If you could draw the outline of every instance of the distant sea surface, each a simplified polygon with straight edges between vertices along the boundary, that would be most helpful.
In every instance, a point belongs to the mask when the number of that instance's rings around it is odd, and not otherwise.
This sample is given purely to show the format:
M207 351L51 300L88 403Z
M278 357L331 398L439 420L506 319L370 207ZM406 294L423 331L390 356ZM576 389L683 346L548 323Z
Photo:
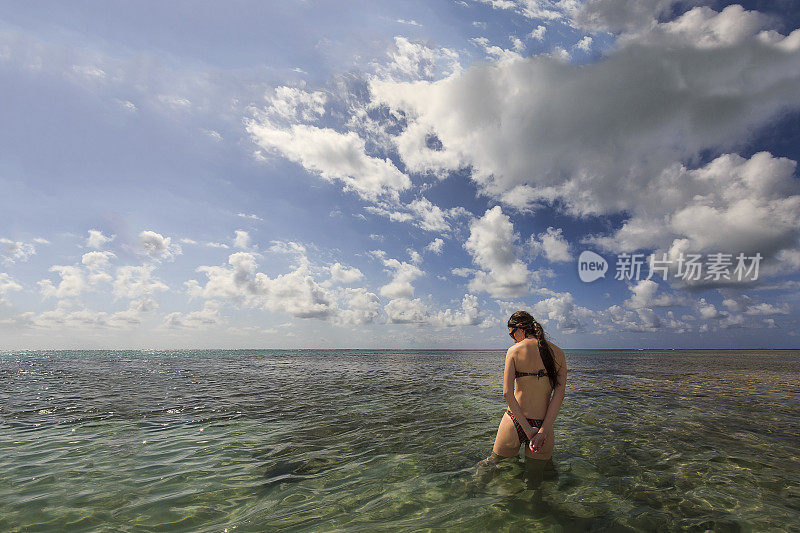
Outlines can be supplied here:
M567 351L568 376L566 397L556 420L552 467L544 472L526 465L523 454L490 470L478 464L489 455L505 407L501 383L505 351L189 350L181 351L54 351L0 352L0 531L420 531L424 530L487 531L523 528L533 531L800 531L800 351L580 350Z

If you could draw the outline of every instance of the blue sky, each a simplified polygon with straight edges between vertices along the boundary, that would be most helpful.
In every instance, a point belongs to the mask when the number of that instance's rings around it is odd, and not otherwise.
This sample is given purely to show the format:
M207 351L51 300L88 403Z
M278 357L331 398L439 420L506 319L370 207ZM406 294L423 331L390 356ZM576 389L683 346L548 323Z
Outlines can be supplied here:
M620 0L559 1L503 0L416 2L307 2L71 2L3 3L0 27L0 345L2 349L227 347L420 348L501 348L509 344L505 322L513 311L525 308L541 321L551 339L564 348L667 347L796 348L800 299L800 143L800 20L790 4L644 1L633 12ZM614 279L622 254L664 257L674 266L682 255L761 254L758 277L743 280L683 279L673 267L665 278ZM578 276L578 255L589 249L608 261L606 277L584 283Z

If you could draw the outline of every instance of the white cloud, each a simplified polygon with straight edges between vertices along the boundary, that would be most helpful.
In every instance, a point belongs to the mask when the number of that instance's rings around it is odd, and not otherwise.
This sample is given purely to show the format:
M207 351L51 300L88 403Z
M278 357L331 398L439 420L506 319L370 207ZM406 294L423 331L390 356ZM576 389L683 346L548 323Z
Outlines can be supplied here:
M204 302L202 309L187 313L173 312L165 315L162 326L170 329L195 329L206 328L218 325L223 322L219 312L221 308L221 302L214 300L208 300Z
M243 213L239 212L241 213L237 213L237 216L244 218L256 220L261 221L263 221L263 218L255 214L249 214Z
M374 293L370 292L363 288L344 288L341 294L341 298L342 304L340 309L333 319L333 323L339 325L361 325L371 323L380 315L381 308L379 298Z
M781 304L772 304L765 302L756 302L749 296L745 294L734 294L730 293L727 297L723 299L723 304L729 311L743 313L746 315L760 315L789 314L791 310L790 305L785 302ZM724 295L726 291L722 291Z
M745 10L741 5L729 5L719 13L706 6L697 6L671 21L660 23L653 21L648 25L620 36L620 44L631 42L644 42L665 47L688 44L698 48L713 48L728 47L742 43L754 37L768 42L775 33L759 31L771 22L771 18L759 12ZM793 37L800 40L800 32Z
M270 103L265 112L271 116L291 122L299 120L310 122L315 120L324 114L327 97L326 93L321 91L308 92L299 88L284 86L275 87L273 96L267 96Z
M402 324L413 323L422 324L427 323L430 317L430 313L427 307L420 298L412 299L404 297L398 297L390 301L384 308L387 314L389 323L397 323Z
M652 25L657 24L657 18L666 15L670 7L676 4L679 0L586 0L582 2L564 2L564 11L570 20L570 24L576 27L593 32L606 31L614 33L620 33L633 32ZM682 0L681 4L688 5L699 2L699 0Z
M482 270L477 270L469 284L470 291L486 292L495 297L508 297L528 293L530 273L525 264L515 255L515 245L518 237L508 216L504 214L499 205L487 210L483 217L474 221L470 227L470 235L463 247L471 254L473 262Z
M151 258L158 261L165 260L174 260L175 256L180 255L182 252L180 245L176 243L172 243L170 237L165 237L156 232L147 230L140 233L140 243L146 254Z
M141 299L149 296L158 291L166 291L170 288L161 281L152 277L152 272L156 267L151 264L136 266L125 266L117 268L115 278L113 284L113 292L116 297L121 297L133 299Z
M249 248L251 244L251 239L247 231L240 230L235 230L235 237L233 243L233 247L240 249L245 250Z
M389 61L381 63L375 61L370 65L373 72L370 78L396 81L409 80L432 80L460 73L462 69L459 60L459 55L457 51L445 47L434 48L420 42L413 42L403 36L395 36L393 46L389 51Z
M413 297L414 289L412 283L417 277L421 276L425 273L414 264L398 261L397 259L385 257L385 252L379 250L371 252L373 256L379 257L384 265L389 269L394 271L392 280L387 284L380 288L380 292L381 296L398 299L409 298Z
M90 248L99 249L103 247L107 243L113 241L116 237L116 235L106 236L100 230L92 229L88 231L88 237L86 241L86 246Z
M196 245L201 245L207 247L228 249L229 245L224 243L214 242L199 242L193 239L187 238L181 238L180 241L181 244Z
M459 220L472 218L471 212L460 206L443 210L422 196L402 205L395 205L385 202L381 202L373 206L365 206L365 211L385 217L397 222L410 222L415 226L423 230L444 234L449 234L452 230L451 224Z
M530 38L540 41L544 39L544 36L546 32L546 27L542 25L539 25L529 34Z
M0 304L4 304L7 303L6 297L9 292L22 290L22 286L13 279L9 274L5 273L0 273Z
M447 327L452 326L474 326L479 325L484 322L485 318L480 312L477 297L467 293L462 300L460 311L453 311L449 309L438 312L434 320L435 324Z
M56 287L50 279L45 279L38 282L42 296L46 298L54 297L59 299L78 296L82 292L88 287L88 283L80 266L60 265L54 265L49 268L49 272L56 272L60 275L61 280Z
M30 257L36 253L35 246L32 244L18 241L14 241L4 238L0 238L0 244L5 244L5 246L2 255L5 263L10 264L18 261L22 262L27 261Z
M578 216L617 213L635 208L654 179L675 162L692 160L709 149L720 151L736 148L757 128L767 124L782 112L800 106L800 43L793 37L772 43L752 36L716 49L700 48L688 43L662 48L633 40L591 65L574 65L543 56L474 66L460 75L434 82L405 83L371 80L372 105L386 104L393 112L404 112L409 124L394 138L401 158L411 172L447 174L470 167L481 192L504 202L508 193L516 189L526 193L525 204L534 205L562 201L565 211ZM441 142L441 150L430 150L425 141L433 133Z
M88 271L88 283L92 286L103 281L111 281L111 276L105 271L110 265L110 259L116 257L115 254L109 251L94 251L83 254L81 262Z
M572 261L573 257L569 251L569 244L563 236L561 228L548 227L546 231L536 235L531 235L528 243L530 247L532 256L535 257L542 253L551 262L565 262Z
M655 295L658 289L658 283L652 280L641 280L629 286L629 288L633 294L624 304L627 307L635 309L679 305L687 305L689 302L687 298L681 296L666 294Z
M532 308L532 315L544 326L546 335L548 326L553 326L562 332L567 334L587 331L589 324L593 322L596 316L595 312L587 308L577 305L572 294L568 292L564 292L552 297L536 302Z
M337 282L346 284L354 282L362 278L363 274L358 268L345 266L338 262L328 267L332 278Z
M489 44L489 40L484 37L471 38L471 41L477 46L481 47L487 55L490 58L500 64L510 64L521 60L524 58L516 51L505 49L496 45Z
M381 198L387 198L396 203L399 197L398 193L411 187L411 180L393 165L389 158L372 157L366 154L365 141L354 132L341 133L329 128L320 128L303 124L295 124L285 129L278 129L265 119L246 119L246 129L256 143L264 149L275 152L292 161L301 165L308 171L318 175L328 181L341 183L345 191L353 191L365 200L376 201Z
M426 246L426 249L438 255L442 254L442 250L444 245L444 241L440 238L436 238Z
M664 252L672 263L669 279L674 278L680 253L732 253L731 277L736 263L735 257L740 252L750 256L758 252L763 256L758 276L796 271L800 264L795 259L800 250L800 186L794 175L796 163L786 158L776 158L767 152L760 152L747 159L735 154L726 154L697 169L688 169L679 163L669 167L638 194L640 201L632 210L632 215L612 236L590 236L583 240L617 252L656 248L656 259L661 259ZM715 283L702 279L685 283L697 286Z
M476 0L489 5L496 9L511 10L520 15L530 19L545 20L558 20L564 18L564 12L565 6L570 6L574 3L569 1L549 0Z
M590 51L593 42L592 38L588 36L584 36L579 42L574 45L574 48L586 52Z
M197 266L196 271L205 274L206 280L204 285L196 280L191 280L186 283L188 293L193 297L202 297L208 299L228 299L250 307L261 307L270 311L287 313L296 317L326 319L335 313L336 309L334 295L316 282L311 275L309 261L303 256L297 267L289 272L272 278L262 272L256 272L257 266L254 255L246 252L236 252L228 257L228 266Z

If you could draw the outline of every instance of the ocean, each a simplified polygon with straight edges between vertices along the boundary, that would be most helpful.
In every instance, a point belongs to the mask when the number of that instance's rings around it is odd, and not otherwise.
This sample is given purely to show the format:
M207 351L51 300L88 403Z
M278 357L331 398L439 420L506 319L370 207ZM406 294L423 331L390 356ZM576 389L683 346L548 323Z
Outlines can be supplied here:
M492 469L478 464L490 454L497 428L506 406L500 391L505 350L169 350L161 351L0 351L0 531L485 531L525 529L539 531L800 531L800 350L566 350L568 372L566 396L556 421L552 467L543 472L526 464L523 454Z

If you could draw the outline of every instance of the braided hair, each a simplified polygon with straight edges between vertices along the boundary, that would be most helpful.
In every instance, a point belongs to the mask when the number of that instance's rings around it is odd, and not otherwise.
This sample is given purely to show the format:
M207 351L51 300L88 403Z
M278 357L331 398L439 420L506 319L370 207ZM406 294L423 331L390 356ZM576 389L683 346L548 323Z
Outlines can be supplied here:
M527 311L516 311L509 319L507 324L509 328L517 328L523 330L526 336L532 336L538 340L538 347L543 364L547 371L551 385L555 389L558 385L558 377L554 358L551 347L545 337L544 329Z

